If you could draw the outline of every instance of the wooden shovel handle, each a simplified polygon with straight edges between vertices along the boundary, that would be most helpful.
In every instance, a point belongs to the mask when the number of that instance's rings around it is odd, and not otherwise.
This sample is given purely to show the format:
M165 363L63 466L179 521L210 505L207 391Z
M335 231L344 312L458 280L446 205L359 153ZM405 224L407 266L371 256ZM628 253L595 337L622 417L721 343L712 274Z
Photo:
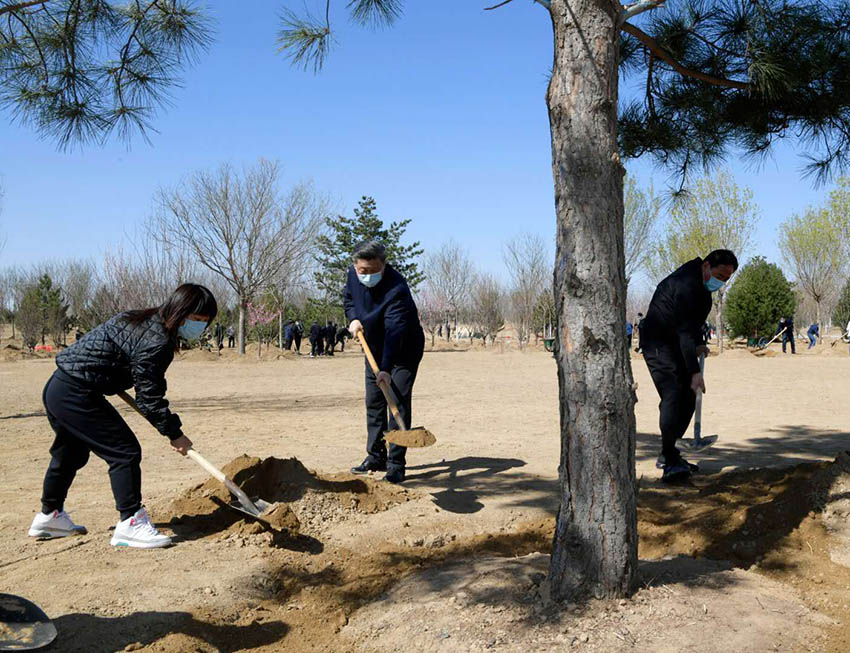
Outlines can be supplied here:
M193 460L215 478L225 485L225 486L239 501L242 506L246 508L254 507L254 505L250 498L243 491L220 470L206 459L199 453L193 449L187 450L187 456Z
M207 460L199 453L193 449L189 449L187 452L187 456L193 460L215 478L226 485L230 482L224 473Z
M388 405L393 415L400 430L408 430L401 416L397 406L392 398L388 388L384 385L379 383L378 385L385 397ZM363 349L367 359L376 377L381 370L368 345L362 330L357 332L357 337Z

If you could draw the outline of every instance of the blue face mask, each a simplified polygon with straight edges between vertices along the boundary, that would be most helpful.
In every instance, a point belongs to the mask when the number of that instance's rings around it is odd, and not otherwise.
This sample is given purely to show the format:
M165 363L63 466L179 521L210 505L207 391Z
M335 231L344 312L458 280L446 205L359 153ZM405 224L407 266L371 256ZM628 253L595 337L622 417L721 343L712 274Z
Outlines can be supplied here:
M357 275L360 282L366 287L371 288L377 285L382 279L383 271L371 274L359 274Z
M718 291L724 287L725 283L711 276L708 280L703 282L705 287L708 291L712 293Z
M178 328L178 335L186 341L190 341L197 340L207 327L207 323L204 321L199 321L186 319L185 323Z

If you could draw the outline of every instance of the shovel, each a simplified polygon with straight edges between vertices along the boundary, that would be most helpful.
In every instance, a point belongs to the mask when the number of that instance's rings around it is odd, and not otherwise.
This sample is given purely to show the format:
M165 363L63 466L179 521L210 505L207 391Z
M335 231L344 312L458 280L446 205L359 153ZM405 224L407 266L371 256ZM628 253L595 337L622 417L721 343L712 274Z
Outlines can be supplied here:
M211 475L225 485L228 490L237 500L228 504L229 507L265 523L269 523L261 515L273 505L259 498L250 498L220 470L193 449L187 450L187 456L193 460L203 468ZM131 408L144 417L133 399L124 390L117 393Z
M387 431L384 435L386 441L399 446L410 447L425 447L433 445L436 441L435 435L423 427L407 428L391 395L390 388L383 384L379 384L394 418L399 428L398 430ZM381 371L367 343L362 331L358 331L357 336L375 376Z
M694 423L694 440L684 439L679 440L683 446L694 452L699 452L704 450L713 445L718 439L718 435L711 435L703 437L701 434L701 413L703 393L701 389L696 392L696 399ZM704 374L705 358L705 354L700 354L699 362L701 374Z
M0 651L11 651L34 650L47 646L57 637L57 631L55 626L43 611L35 604L19 596L8 594L0 594Z

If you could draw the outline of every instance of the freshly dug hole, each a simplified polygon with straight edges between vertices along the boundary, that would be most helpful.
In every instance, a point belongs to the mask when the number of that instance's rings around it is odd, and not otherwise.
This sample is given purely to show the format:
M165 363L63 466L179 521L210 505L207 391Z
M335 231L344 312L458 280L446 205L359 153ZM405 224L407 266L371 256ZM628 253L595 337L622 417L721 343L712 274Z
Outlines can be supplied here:
M309 470L296 458L282 459L271 457L263 459L241 455L223 467L223 472L245 491L250 497L258 497L276 505L262 515L275 528L293 533L312 534L320 532L329 526L357 515L377 513L409 500L413 495L408 489L367 478L355 478L348 474L322 475ZM170 504L164 516L181 536L193 539L214 533L226 531L243 535L262 533L264 529L262 525L226 507L233 499L223 485L214 479L209 479L203 483L192 487Z

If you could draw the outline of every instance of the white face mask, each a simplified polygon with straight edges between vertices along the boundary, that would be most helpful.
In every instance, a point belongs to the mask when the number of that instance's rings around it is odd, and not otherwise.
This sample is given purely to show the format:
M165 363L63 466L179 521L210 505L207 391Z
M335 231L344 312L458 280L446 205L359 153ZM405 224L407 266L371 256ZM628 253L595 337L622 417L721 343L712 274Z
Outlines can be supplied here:
M382 271L376 273L370 274L357 274L359 280L365 287L371 288L377 285L381 281L383 273L383 269Z

